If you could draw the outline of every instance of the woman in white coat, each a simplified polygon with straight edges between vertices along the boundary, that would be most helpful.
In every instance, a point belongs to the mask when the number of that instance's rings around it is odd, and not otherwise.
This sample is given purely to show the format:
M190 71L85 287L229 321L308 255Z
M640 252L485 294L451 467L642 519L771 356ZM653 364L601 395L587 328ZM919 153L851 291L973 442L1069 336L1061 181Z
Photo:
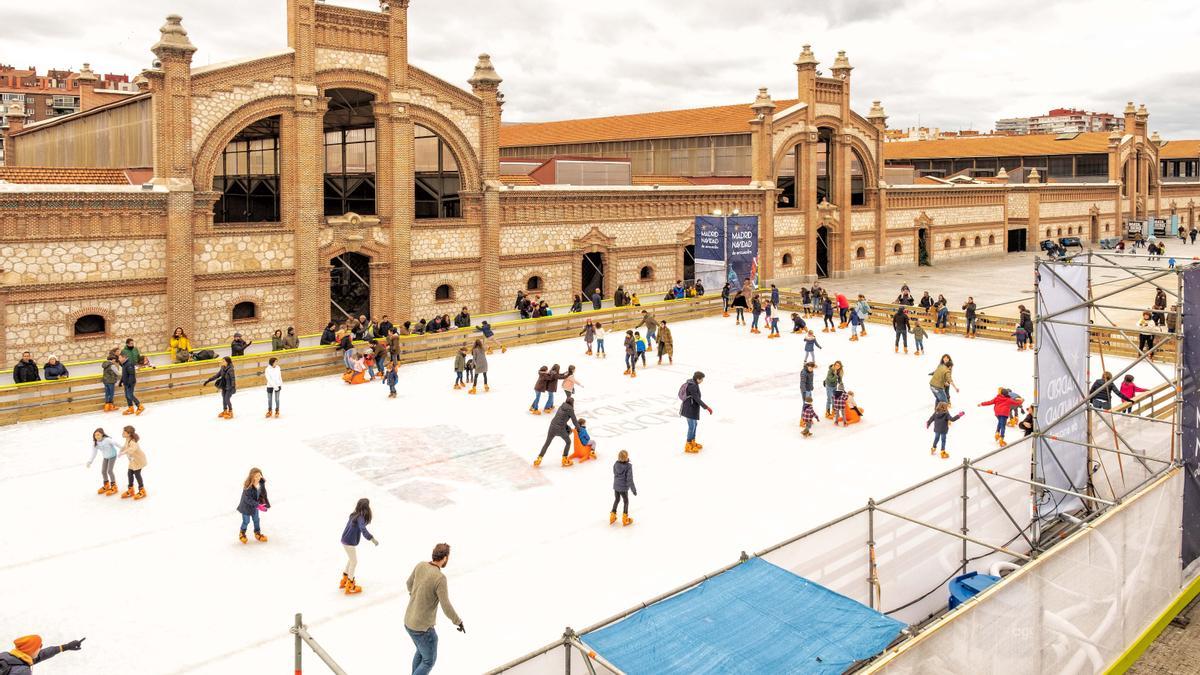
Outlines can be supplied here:
M273 417L279 418L279 402L283 382L281 369L277 362L277 357L271 357L267 366L264 372L266 382L268 407L266 414L267 419Z

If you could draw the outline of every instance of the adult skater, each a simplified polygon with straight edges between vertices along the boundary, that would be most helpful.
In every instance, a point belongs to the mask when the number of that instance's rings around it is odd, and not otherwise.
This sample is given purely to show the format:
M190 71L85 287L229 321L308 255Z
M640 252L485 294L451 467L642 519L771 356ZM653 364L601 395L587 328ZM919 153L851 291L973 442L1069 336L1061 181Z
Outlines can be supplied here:
M596 347L596 352L595 354L597 358L606 358L607 354L605 348L605 339L607 331L598 320L594 325L595 329Z
M484 392L490 391L487 374L488 370L487 351L484 347L482 340L476 338L472 351L472 358L475 367L471 388L468 393L471 394L476 394L479 378L482 375L484 383Z
M860 328L860 336L863 337L867 336L866 324L871 313L871 307L863 294L859 294L853 311L859 316L861 325Z
M586 347L585 355L593 355L593 343L595 339L596 327L594 323L589 319L579 333L584 339Z
M837 392L844 389L844 370L841 361L835 361L829 368L826 376L823 381L826 393L826 404L825 419L834 419L834 404Z
M931 378L929 384L931 391L935 398L935 404L939 402L949 403L949 391L950 387L954 388L956 393L959 391L952 377L953 362L949 354L944 354L939 361L939 364L931 374Z
M626 368L623 374L631 377L636 378L636 367L637 361L635 337L633 331L627 330L624 340L625 356L625 360Z
M609 522L611 526L616 520L618 503L623 502L622 526L629 526L633 521L629 514L629 494L632 490L633 495L637 496L637 490L634 482L632 465L627 450L621 450L613 467L614 481L613 487L614 493L614 500L610 514Z
M127 406L124 415L139 415L143 412L144 408L135 394L135 389L137 381L136 364L123 350L118 357L121 367L121 376L119 382L122 387Z
M363 589L355 583L355 573L357 562L357 548L363 536L377 547L380 542L367 530L367 526L372 520L372 513L368 498L360 498L357 502L354 510L349 516L341 537L341 541L348 559L339 587L346 595L359 594Z
M246 529L248 524L253 521L255 537L258 542L267 542L269 538L261 533L260 518L259 513L270 508L270 504L267 494L265 479L260 469L256 467L250 469L249 473L243 484L241 496L237 510L242 516L239 539L243 544L247 544Z
M565 467L571 466L573 462L568 456L572 447L572 440L571 435L578 423L573 406L574 402L573 397L568 395L550 422L545 442L533 464L535 468L539 467L550 444L554 438L563 438L564 444L561 465Z
M233 416L231 397L236 391L236 377L231 357L225 356L223 360L223 365L219 368L218 372L204 382L202 386L212 383L221 391L223 411L217 417L230 420Z
M944 334L948 328L948 301L940 293L934 305L934 309L936 313L935 328L935 333Z
M751 300L752 314L752 319L750 333L755 334L761 333L758 327L759 323L759 319L763 310L762 303L759 295L755 294Z
M748 301L746 295L742 290L738 290L732 300L731 305L735 311L735 325L746 325L744 313L748 306Z
M279 405L282 386L283 383L281 367L277 364L278 359L275 357L271 357L264 371L266 386L267 400L268 404L266 414L266 418L279 417Z
M42 638L38 635L28 635L14 639L14 648L6 652L0 653L0 672L9 675L31 675L33 665L44 661L65 651L79 651L85 638L71 641L62 645L43 648Z
M1097 409L1108 410L1112 408L1112 397L1115 396L1127 402L1131 403L1133 399L1126 396L1112 381L1114 376L1108 371L1104 371L1101 376L1092 383L1090 391L1090 402L1092 406Z
M641 322L634 327L635 330L644 326L646 327L645 339L648 347L652 347L657 335L659 321L655 319L653 315L649 314L647 310L643 310L642 315Z
M487 347L487 353L491 354L495 346L499 346L502 354L507 351L506 347L496 338L492 329L488 321L484 320L477 329L484 335L483 340ZM486 377L485 382L486 385Z
M669 363L673 365L673 340L671 332L667 325L667 321L664 319L659 322L658 337L658 364L661 365L663 356L668 357Z
M894 351L899 354L900 348L900 344L903 340L904 354L908 354L908 318L907 311L904 306L898 307L892 318L892 323L895 333L895 338Z
M118 489L113 471L120 446L108 436L102 428L96 428L92 434L93 442L92 454L86 465L89 469L99 453L102 459L101 470L103 484L101 489L97 490L97 494L108 496L116 493Z
M965 316L966 324L965 333L965 337L973 339L977 337L976 332L976 314L977 306L972 296L968 296L967 300L962 306Z
M695 441L700 409L705 409L711 415L713 411L702 399L699 385L703 382L705 375L700 371L695 371L692 378L686 381L681 388L679 395L681 401L680 415L686 419L687 425L687 436L684 450L688 453L697 453L704 447Z
M934 411L928 419L925 426L927 430L932 423L934 435L931 447L931 455L939 454L938 447L940 442L940 457L947 460L950 456L946 450L946 442L950 425L962 417L966 413L960 412L956 415L952 415L949 411L949 403L940 400L936 405Z
M1025 330L1028 343L1032 347L1034 340L1034 325L1031 313L1024 305L1018 305L1019 317L1019 325Z
M128 482L127 490L120 496L124 499L129 498L136 500L144 499L147 495L145 491L142 475L142 471L147 464L147 459L139 444L140 438L133 426L126 425L123 430L124 445L119 454L128 458L127 476ZM134 493L134 487L135 478L138 486L138 493Z
M542 412L549 413L554 410L554 397L559 387L559 382L565 379L566 375L561 372L561 368L559 364L554 364L549 370L546 384L547 402Z
M410 598L404 620L404 625L416 648L412 664L412 675L426 675L431 672L437 658L438 637L435 628L436 614L439 605L447 618L456 626L458 631L465 633L465 626L450 602L447 580L443 571L448 563L451 547L445 543L439 543L434 547L430 562L421 562L416 565L406 583Z

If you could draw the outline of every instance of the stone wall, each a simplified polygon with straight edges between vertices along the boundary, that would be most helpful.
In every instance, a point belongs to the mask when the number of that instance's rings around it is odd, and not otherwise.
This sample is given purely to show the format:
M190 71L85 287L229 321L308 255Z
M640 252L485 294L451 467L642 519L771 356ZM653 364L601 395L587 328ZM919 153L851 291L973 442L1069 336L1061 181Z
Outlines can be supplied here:
M331 70L355 70L368 72L387 77L387 57L382 54L368 53L317 47L315 51L315 68L316 72Z
M432 228L422 227L414 229L411 236L413 260L459 259L478 258L480 254L480 240L477 228Z
M194 242L195 260L194 269L196 275L271 270L286 270L294 268L294 236L289 232L274 233L196 237Z
M110 348L123 344L125 339L131 337L144 352L165 348L168 336L166 324L166 295L156 294L139 296L18 303L11 303L4 307L6 332L4 363L7 368L18 360L22 351L30 349L40 368L50 354L65 362L104 358ZM85 314L98 314L106 318L106 331L103 335L75 338L73 334L75 319Z
M1004 232L1002 227L988 228L962 229L933 231L930 242L930 253L933 264L953 259L995 255L1004 252ZM950 244L949 248L945 245L948 240Z
M673 286L676 276L676 265L675 256L670 254L640 254L633 252L622 252L611 265L616 283L610 284L612 290L616 289L617 284L623 285L627 292L636 293L647 301L660 299L667 289ZM640 279L640 271L645 266L650 266L653 271L651 278L644 281Z
M888 210L886 218L888 230L897 229L912 228L917 218L923 213L931 219L933 226L952 224L1000 223L1004 222L1004 208L1002 204L981 204L983 205L918 208Z
M776 237L799 236L803 236L805 229L805 215L802 213L790 213L781 211L777 211L774 217L774 232Z
M198 291L195 297L196 315L195 328L191 338L194 347L229 344L234 332L241 332L246 340L269 341L274 330L284 330L293 323L294 307L294 292L292 286L282 285L260 287L248 286L215 290ZM257 307L256 319L233 321L232 312L234 305L243 301L253 301Z
M193 151L198 150L211 132L233 112L249 102L274 96L291 96L294 92L292 77L278 75L267 81L256 81L232 86L226 90L218 90L206 96L192 96L192 130L191 139Z
M166 243L164 239L95 239L87 240L28 242L13 242L0 244L0 259L8 274L4 281L9 285L51 284L156 278L165 276Z
M676 245L681 232L691 232L694 227L694 221L689 219L671 219L667 220L619 220L551 225L505 225L500 232L501 256L543 253L558 253L574 249L574 240L582 238L595 228L603 235L614 239L614 246L619 248L649 246Z
M873 238L859 238L852 241L850 245L850 261L851 271L865 271L872 270L875 266L875 247ZM862 253L861 257L859 254L860 248Z
M422 318L429 320L436 315L449 314L451 319L466 305L473 314L477 313L480 305L479 273L476 269L468 271L426 272L412 274L412 299L413 315L404 319L416 321ZM435 300L436 289L443 284L449 284L452 290L451 299L444 301Z
M582 290L575 287L580 283L576 279L577 265L565 262L549 262L545 264L532 264L513 267L502 267L500 274L500 307L503 312L512 308L518 290L539 295L551 305L569 304L574 293ZM542 289L538 291L526 291L529 278L536 275L542 278Z

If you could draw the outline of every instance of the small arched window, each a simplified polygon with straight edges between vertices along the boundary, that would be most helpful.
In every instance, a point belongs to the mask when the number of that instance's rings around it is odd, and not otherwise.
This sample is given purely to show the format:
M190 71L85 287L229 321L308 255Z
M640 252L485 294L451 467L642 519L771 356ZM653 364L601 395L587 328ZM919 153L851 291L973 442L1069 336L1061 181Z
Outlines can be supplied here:
M895 243L893 247L893 253L898 255L903 253L903 248L901 243Z
M856 250L856 259L866 259L866 251L865 247L858 247Z
M453 299L453 290L451 286L447 284L442 284L437 287L435 291L435 301L447 301Z
M254 302L248 301L243 301L234 305L232 312L232 321L239 321L253 320L258 318L257 306Z
M542 277L535 275L527 279L526 288L527 291L542 291L544 283Z
M654 276L654 269L650 266L642 266L639 272L639 280L645 281L652 280Z
M1063 233L1063 231L1061 227L1057 228L1057 235L1055 236L1061 236Z
M783 253L781 261L782 266L791 266L793 263L793 257L791 253Z
M963 237L959 239L959 248L966 247L966 239L967 238Z
M944 249L950 249L952 246L952 241L948 238L944 240Z
M1048 238L1052 236L1052 230L1049 228L1047 228L1046 231L1045 236Z
M995 235L989 235L988 242L989 245L994 245L996 240L995 239Z
M1104 231L1106 232L1110 231L1110 225L1109 223L1105 223L1104 227Z
M976 236L974 239L973 245L977 247L982 245L982 240L980 236Z
M106 333L106 321L103 316L95 314L88 314L80 317L74 322L73 333L75 337L92 337L101 336Z

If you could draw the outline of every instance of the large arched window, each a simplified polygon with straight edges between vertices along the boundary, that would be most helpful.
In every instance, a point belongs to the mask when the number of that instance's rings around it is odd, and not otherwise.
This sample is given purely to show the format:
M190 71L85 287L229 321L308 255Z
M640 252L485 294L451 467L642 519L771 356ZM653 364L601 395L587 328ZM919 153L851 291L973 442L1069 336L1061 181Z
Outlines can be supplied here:
M374 95L363 91L347 89L332 89L325 92L329 99L329 106L324 118L324 213L328 216L353 212L362 215L374 215L376 211L376 145L373 104Z
M249 301L241 301L234 305L231 312L231 317L232 321L248 321L258 319L258 309L256 303Z
M73 327L73 335L76 337L100 337L106 334L106 321L103 316L96 314L87 314L77 318Z
M447 284L440 284L435 290L435 301L449 301L453 299L454 295L453 288Z
M852 149L850 153L851 183L851 205L864 205L866 201L864 170L862 160L857 151Z
M777 197L777 208L782 209L799 207L797 188L800 172L797 156L798 146L792 146L781 162L776 180L776 186L780 191Z
M832 188L834 183L833 178L836 174L836 168L832 148L833 130L822 126L818 131L817 160L816 173L817 191L816 198L818 204L824 201L834 203Z
M448 145L436 134L423 126L414 125L415 175L415 201L414 214L416 218L456 218L461 216L459 193L460 181L458 165Z
M213 190L221 195L214 204L213 223L276 222L280 221L279 172L279 140L280 116L273 116L254 122L246 127L226 146L218 160L214 171Z

